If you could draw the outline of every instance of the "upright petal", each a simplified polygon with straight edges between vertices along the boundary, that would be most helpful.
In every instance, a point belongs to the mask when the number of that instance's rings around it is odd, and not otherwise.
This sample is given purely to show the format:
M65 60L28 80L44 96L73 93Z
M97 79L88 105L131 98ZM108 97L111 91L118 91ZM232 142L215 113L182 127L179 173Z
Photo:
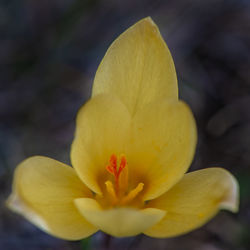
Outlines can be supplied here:
M130 169L130 173L139 173L136 175L142 175L145 180L139 180L145 183L144 189L145 191L145 200L153 199L162 194L172 187L176 182L180 180L190 165L194 155L197 139L197 134L195 122L192 113L187 105L180 101L169 101L160 101L152 103L137 113L132 123L132 134L129 151L128 158Z
M208 169L201 170L186 174L184 178L169 191L160 197L149 202L147 206L165 210L167 211L166 215L160 222L148 230L144 232L146 235L154 237L170 237L179 235L195 229L201 226L217 213L219 209L226 209L235 212L238 210L238 185L237 181L230 173L223 169L219 168L210 168Z
M166 98L177 99L178 94L176 74L174 64L170 52L161 35L156 25L151 18L145 18L135 24L118 37L111 45L103 59L96 73L92 96L102 93L111 93L117 95L127 107L132 115L133 115L146 104L158 99Z
M130 115L127 109L116 96L108 95L100 95L93 98L81 108L77 116L75 138L72 145L71 152L71 159L73 167L75 168L79 176L87 186L95 192L100 194L101 192L98 181L102 174L108 174L106 167L112 154L116 154L118 155L124 152L130 124ZM103 183L107 180L103 179Z
M36 156L27 159L20 164L15 171L13 188L13 192L7 202L7 204L11 209L27 218L31 222L45 231L60 238L71 240L77 240L89 236L98 230L95 227L85 220L83 216L79 213L74 204L74 199L82 197L91 197L91 193L77 176L73 168L50 158L40 156Z
M82 198L80 199L76 199L75 203L79 210L82 214L89 222L98 227L103 231L113 236L118 237L124 237L133 236L139 234L148 228L151 227L162 219L165 214L165 211L158 209L152 208L140 209L134 209L126 207L115 208L107 210L103 210L99 204L93 199L87 198Z

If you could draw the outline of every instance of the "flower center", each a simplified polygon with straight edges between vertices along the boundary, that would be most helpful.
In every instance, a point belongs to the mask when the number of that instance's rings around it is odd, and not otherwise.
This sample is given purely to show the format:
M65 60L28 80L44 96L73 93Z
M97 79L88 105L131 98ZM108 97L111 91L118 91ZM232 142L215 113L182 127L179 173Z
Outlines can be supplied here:
M112 154L109 160L109 164L106 166L106 170L111 174L114 176L114 182L110 181L109 180L105 182L107 192L113 205L122 205L130 203L143 189L144 184L140 182L136 187L130 190L128 190L128 170L126 157L122 154L119 159L115 154Z

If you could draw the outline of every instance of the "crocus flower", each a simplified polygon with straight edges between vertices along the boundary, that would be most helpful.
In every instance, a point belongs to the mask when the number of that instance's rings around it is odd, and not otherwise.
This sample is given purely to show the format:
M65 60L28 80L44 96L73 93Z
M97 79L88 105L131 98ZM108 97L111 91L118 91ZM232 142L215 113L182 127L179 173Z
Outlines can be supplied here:
M194 156L197 139L197 132L194 118L188 106L178 99L178 91L175 67L170 53L155 23L149 18L145 18L135 24L118 37L109 48L96 73L91 99L81 108L77 115L75 136L71 150L71 160L73 168L58 161L42 156L34 156L23 161L16 169L14 174L13 191L8 200L8 204L11 209L21 214L37 226L50 234L64 239L75 240L87 237L99 230L116 237L133 236L142 233L152 237L167 237L176 236L198 228L214 216L221 208L236 212L238 208L238 188L237 181L228 171L217 167L186 173Z

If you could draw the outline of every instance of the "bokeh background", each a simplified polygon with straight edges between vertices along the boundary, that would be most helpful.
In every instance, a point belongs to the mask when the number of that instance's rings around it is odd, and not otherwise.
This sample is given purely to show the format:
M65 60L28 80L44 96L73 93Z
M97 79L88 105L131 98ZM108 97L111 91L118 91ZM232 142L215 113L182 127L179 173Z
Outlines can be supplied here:
M140 19L150 15L158 25L173 55L179 80L180 95L192 108L198 125L199 141L195 158L190 170L195 170L212 166L221 166L232 172L239 180L241 192L240 212L236 214L222 211L204 227L186 235L170 239L154 239L144 236L125 239L115 239L110 249L223 250L250 250L250 0L212 0L208 1L192 0L130 0L45 0L41 1L25 0L0 0L0 7L0 227L0 250L29 250L52 249L60 250L83 249L101 249L101 244L105 240L100 232L90 239L72 242L56 239L44 233L19 216L7 210L3 203L10 192L13 170L18 163L27 157L34 155L45 155L69 163L69 153L74 131L76 111L90 97L91 87L96 69L108 46L120 33Z

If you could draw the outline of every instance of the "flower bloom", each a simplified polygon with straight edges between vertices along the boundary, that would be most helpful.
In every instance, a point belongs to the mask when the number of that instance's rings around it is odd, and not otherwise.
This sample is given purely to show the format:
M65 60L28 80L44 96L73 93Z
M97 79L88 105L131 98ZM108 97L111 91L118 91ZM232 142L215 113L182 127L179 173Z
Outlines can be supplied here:
M100 230L117 237L132 236L142 233L152 237L169 237L183 234L201 226L214 216L221 208L236 212L238 208L238 184L234 177L224 169L214 167L185 174L193 159L197 140L197 132L194 118L188 106L178 99L178 91L176 74L172 57L155 24L150 18L145 18L128 29L115 40L106 53L96 73L91 99L80 110L77 116L75 137L71 149L71 160L73 168L55 160L41 156L30 157L22 162L15 170L12 193L7 202L11 209L21 214L33 223L48 233L64 239L75 240L86 237Z

